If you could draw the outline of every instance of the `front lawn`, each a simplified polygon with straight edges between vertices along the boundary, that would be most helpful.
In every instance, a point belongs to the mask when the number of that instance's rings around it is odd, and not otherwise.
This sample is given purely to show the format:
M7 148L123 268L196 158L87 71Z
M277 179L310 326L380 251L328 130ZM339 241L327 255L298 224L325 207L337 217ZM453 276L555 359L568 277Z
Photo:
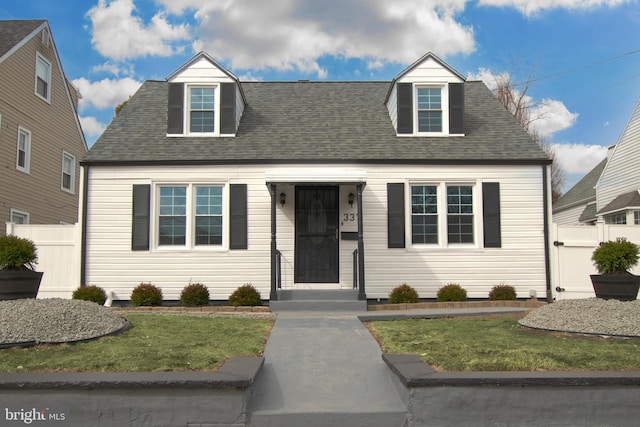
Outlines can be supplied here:
M557 370L640 370L640 339L620 339L572 336L565 334L554 334L524 330L517 323L519 316L504 316L433 319L411 319L391 321L372 321L367 325L379 342L385 353L415 353L437 370L446 371L534 371Z
M21 349L14 348L0 350L0 372L59 371L151 371L216 370L227 358L243 355L261 355L273 321L234 317L210 317L154 314L127 314L131 327L121 334L83 343L39 346Z

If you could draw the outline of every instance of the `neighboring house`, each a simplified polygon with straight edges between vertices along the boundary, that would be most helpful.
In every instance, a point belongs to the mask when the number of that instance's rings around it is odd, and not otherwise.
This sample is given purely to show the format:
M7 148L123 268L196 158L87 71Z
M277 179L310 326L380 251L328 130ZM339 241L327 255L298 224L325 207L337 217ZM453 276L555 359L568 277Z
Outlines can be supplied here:
M640 97L616 145L610 147L607 157L564 195L553 204L553 222L562 225L574 225L579 224L592 225L599 221L609 224L623 224L640 225Z
M0 182L0 225L7 222L39 224L75 223L78 219L79 182L79 160L88 152L77 114L78 92L65 77L47 20L19 20L14 21L0 21ZM5 227L0 227L0 233L4 234Z
M435 298L438 289L448 283L460 283L472 298L487 298L491 287L503 283L514 285L520 297L545 297L548 289L548 228L551 214L548 157L480 81L470 82L430 52L388 82L243 82L205 53L201 52L163 81L146 81L83 158L83 252L81 281L115 291L115 299L127 300L133 288L143 281L161 286L165 300L176 300L187 283L199 282L209 286L212 299L224 300L239 286L251 282L265 299L278 299L277 288L334 289L358 287L360 299L386 299L393 288L405 282L416 288L422 298Z

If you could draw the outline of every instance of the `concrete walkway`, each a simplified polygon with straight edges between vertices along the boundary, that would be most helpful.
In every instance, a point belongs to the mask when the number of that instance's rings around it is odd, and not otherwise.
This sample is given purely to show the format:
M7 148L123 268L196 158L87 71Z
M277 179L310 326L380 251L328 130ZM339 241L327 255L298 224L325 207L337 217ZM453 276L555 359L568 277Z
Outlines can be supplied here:
M265 363L257 379L250 409L250 427L315 427L324 426L401 427L406 425L407 407L389 369L382 359L381 349L359 318L374 319L408 317L430 317L524 311L519 309L494 307L489 308L455 309L431 309L385 312L350 312L328 311L318 312L296 311L280 311L265 349Z

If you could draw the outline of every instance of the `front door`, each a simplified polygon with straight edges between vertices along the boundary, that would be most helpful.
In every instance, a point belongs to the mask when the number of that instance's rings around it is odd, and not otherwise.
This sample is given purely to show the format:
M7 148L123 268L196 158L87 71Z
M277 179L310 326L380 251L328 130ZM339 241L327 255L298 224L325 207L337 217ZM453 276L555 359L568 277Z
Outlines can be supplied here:
M295 283L339 283L338 267L339 263L338 214L338 187L313 187L301 186L296 188L295 251Z

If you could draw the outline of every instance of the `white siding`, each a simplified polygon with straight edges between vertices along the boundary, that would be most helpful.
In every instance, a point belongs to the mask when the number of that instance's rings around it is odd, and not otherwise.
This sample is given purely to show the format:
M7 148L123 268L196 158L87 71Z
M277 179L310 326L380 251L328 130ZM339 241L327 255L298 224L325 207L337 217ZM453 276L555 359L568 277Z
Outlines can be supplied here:
M402 78L398 81L405 83L428 83L432 82L445 83L459 83L464 82L458 76L443 66L432 58L427 58L426 60L419 64L402 76Z
M640 97L637 102L625 129L620 137L596 187L597 199L597 206L598 210L602 209L617 196L640 188Z
M116 299L128 299L132 289L141 282L151 282L162 287L165 299L177 299L182 288L190 282L201 282L209 287L213 299L226 299L233 290L245 283L251 283L258 288L265 299L269 297L270 281L270 197L265 178L266 173L286 174L304 170L311 176L327 176L326 171L340 172L333 166L290 165L280 166L114 167L94 167L90 169L88 229L87 234L87 284L94 284L116 292ZM528 297L532 288L541 298L545 296L545 276L542 193L542 170L540 166L411 166L353 165L341 167L341 171L366 171L366 184L363 194L363 206L366 292L368 298L386 298L393 287L405 283L414 286L423 298L434 298L439 287L452 282L458 283L467 289L471 298L486 298L491 287L503 282L515 286L520 297ZM169 250L131 251L131 209L132 185L165 182L212 182L248 184L248 250ZM500 182L501 196L502 248L483 249L482 244L481 207L476 212L478 219L474 247L460 248L451 247L423 248L411 247L409 235L406 249L387 249L387 182L404 182L407 189L411 181L454 182L469 182L476 185L476 206L481 206L481 182ZM277 203L277 245L282 254L283 287L305 286L293 283L294 253L294 185L280 183L275 194L286 193L287 202L283 208ZM340 240L340 283L334 286L352 287L352 254L358 242ZM340 213L348 213L357 208L348 205L348 194L355 191L355 183L342 186L340 190ZM353 231L353 225L342 223L342 231ZM410 210L406 206L407 227L410 223ZM331 181L327 178L319 184Z
M559 225L579 225L580 223L579 218L586 206L586 203L580 205L557 211L553 213L553 222Z
M201 57L182 72L174 76L171 80L172 83L192 83L201 84L227 82L234 82L234 80L204 57Z

